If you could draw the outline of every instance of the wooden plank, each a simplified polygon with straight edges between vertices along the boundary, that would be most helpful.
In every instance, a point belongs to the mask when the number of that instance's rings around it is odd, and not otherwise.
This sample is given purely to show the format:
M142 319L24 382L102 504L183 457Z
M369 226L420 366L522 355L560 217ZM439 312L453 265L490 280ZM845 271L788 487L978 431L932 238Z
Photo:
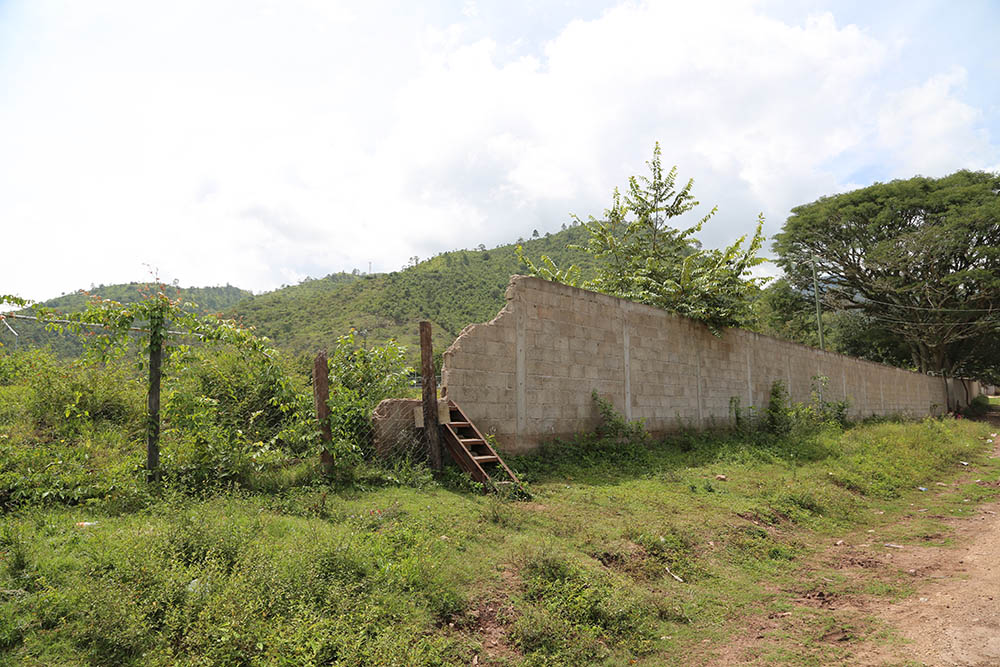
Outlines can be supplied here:
M449 399L448 403L452 412L455 413L455 420L444 424L443 434L448 451L461 468L471 475L475 481L482 483L485 491L504 485L512 484L520 487L520 481L457 403ZM494 480L481 464L497 464L497 468L492 470L493 474L506 474L509 481L501 480ZM473 438L463 438L458 435L457 427L460 423L462 428L471 429L477 437ZM488 453L473 453L469 447L484 447Z
M423 384L423 392L422 396L424 421L424 431L427 442L430 463L433 470L442 470L442 458L441 454L436 383L433 361L433 351L431 339L431 322L422 320L419 325L420 337Z

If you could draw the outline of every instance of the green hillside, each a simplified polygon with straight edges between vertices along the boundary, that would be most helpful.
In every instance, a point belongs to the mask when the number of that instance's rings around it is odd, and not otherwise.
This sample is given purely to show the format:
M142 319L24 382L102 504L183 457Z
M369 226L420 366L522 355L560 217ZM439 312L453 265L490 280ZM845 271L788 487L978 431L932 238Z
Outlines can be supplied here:
M109 299L123 303L133 303L141 300L143 293L158 287L154 284L133 282L123 284L103 285L87 290L82 290L45 301L42 305L64 312L75 312L83 310L89 300L93 297ZM195 287L183 288L167 285L164 292L173 298L178 296L184 300L197 304L199 311L203 313L221 312L230 308L242 300L253 296L251 292L229 285L217 287Z
M434 348L442 352L466 325L490 320L504 304L504 293L511 275L525 271L515 256L515 243L490 249L460 250L444 253L401 271L356 277L349 274L336 274L254 297L238 304L234 311L239 318L273 340L277 346L298 353L308 353L331 346L336 337L354 328L371 343L393 338L410 347L410 359L418 358L418 321L429 320L434 326ZM525 253L536 262L541 254L547 254L560 266L577 263L587 276L594 264L589 254L567 246L585 243L588 234L581 225L524 242Z
M46 331L44 327L31 321L15 320L11 323L17 332L16 338L6 326L0 327L0 343L11 346L38 347L49 345L60 356L78 355L83 349L77 336ZM133 303L141 299L143 293L157 287L149 283L134 283L102 285L87 291L81 290L48 300L39 304L60 313L71 313L83 310L90 299L94 297L109 299L123 303ZM215 287L197 287L183 288L166 286L167 294L196 304L200 313L207 314L227 311L241 301L253 297L251 292L230 285Z
M374 345L393 337L409 347L410 361L418 360L418 322L425 319L433 323L435 349L442 352L468 324L490 320L504 304L504 293L511 275L526 272L515 255L516 243L491 248L449 251L395 273L361 275L337 273L256 296L237 287L174 288L183 299L196 303L202 313L222 312L256 328L258 333L269 337L276 346L296 354L309 354L327 347L353 327L363 340ZM588 235L583 227L575 225L557 233L523 242L526 254L536 262L542 254L550 256L559 266L579 265L587 277L594 264L588 253L568 247L585 243ZM5 328L0 329L0 344L34 346L50 345L60 355L75 355L83 349L75 336L52 333L31 322L18 321L14 325L20 335L17 339ZM46 301L42 305L64 313L82 310L92 295L127 303L138 300L149 284L133 283L116 285L102 285L87 292L80 291Z

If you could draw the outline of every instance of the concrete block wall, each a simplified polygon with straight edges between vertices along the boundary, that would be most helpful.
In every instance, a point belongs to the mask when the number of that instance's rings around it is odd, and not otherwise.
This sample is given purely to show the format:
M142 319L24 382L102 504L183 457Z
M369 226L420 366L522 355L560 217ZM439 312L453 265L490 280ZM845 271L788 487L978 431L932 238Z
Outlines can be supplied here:
M728 330L716 337L703 324L652 307L532 277L514 276L506 292L507 304L491 322L468 326L444 354L442 385L448 397L457 401L482 430L495 433L502 451L528 452L545 441L596 428L599 417L590 393L595 390L629 419L644 418L648 429L656 434L684 427L704 428L729 423L734 396L742 408L765 409L774 380L784 381L792 401L808 402L816 375L828 378L823 397L827 400L848 400L852 416L940 414L947 404L944 381L937 378L836 354L741 330ZM960 384L952 390L953 398L965 397Z

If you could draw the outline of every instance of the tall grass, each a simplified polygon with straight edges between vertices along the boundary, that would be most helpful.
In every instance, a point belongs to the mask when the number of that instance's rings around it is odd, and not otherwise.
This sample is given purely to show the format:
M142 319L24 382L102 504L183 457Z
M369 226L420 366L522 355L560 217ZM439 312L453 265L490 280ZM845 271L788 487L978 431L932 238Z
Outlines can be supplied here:
M844 427L832 412L770 413L770 424L744 422L742 431L678 434L659 441L607 410L605 428L509 461L533 487L532 503L483 496L465 485L430 478L426 468L399 463L393 471L360 470L349 484L332 484L275 439L272 448L242 448L281 434L280 424L253 420L258 384L230 358L206 379L195 372L181 380L187 394L218 400L204 422L165 432L174 470L191 465L190 477L151 489L140 480L132 411L90 411L71 427L32 413L33 386L0 381L0 664L56 665L295 664L511 664L544 665L685 663L719 641L747 615L768 612L799 594L810 574L802 571L819 544L854 530L879 529L880 538L906 542L916 524L899 521L916 497L942 515L968 510L963 500L991 498L995 487L967 483L960 495L919 491L975 467L979 476L1000 474L985 445L988 427L966 420L889 421ZM132 405L131 384L90 385L87 405ZM203 475L210 464L234 473L229 484L210 484ZM76 400L76 391L56 393L58 382L73 386L87 371L78 377L54 378L50 394ZM211 445L222 459L183 458ZM899 592L898 583L874 581L870 589Z

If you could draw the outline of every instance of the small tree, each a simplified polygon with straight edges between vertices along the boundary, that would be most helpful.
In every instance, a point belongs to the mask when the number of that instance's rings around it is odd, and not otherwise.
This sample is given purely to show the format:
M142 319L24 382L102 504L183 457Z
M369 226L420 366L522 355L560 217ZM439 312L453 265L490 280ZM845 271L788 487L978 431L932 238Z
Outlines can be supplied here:
M585 250L598 260L597 276L582 287L651 305L703 321L715 332L725 326L743 326L752 321L752 299L767 279L752 277L751 270L765 261L757 256L764 240L762 233L763 218L759 215L755 232L747 246L745 236L723 249L704 250L694 236L716 212L715 207L694 225L685 229L670 227L669 222L699 206L692 193L693 179L678 189L676 166L665 173L661 163L661 150L657 142L649 165L650 175L630 177L627 195L615 188L611 205L604 213L603 219L591 217L585 222L574 216L574 224L583 224L589 233ZM540 277L567 283L579 276L575 268L559 269L545 256L539 268L525 258L521 250L518 257Z
M113 300L93 298L84 311L70 314L58 320L51 309L35 306L35 314L51 330L65 329L84 336L88 342L87 355L102 359L123 354L131 341L138 341L141 353L139 367L148 370L148 384L146 425L147 457L146 468L148 481L159 481L160 397L163 363L174 352L182 352L192 340L207 343L228 343L246 351L270 357L265 342L241 327L235 321L195 315L196 304L169 297L163 284L158 284L154 291L146 292L142 300L133 304L123 304Z

